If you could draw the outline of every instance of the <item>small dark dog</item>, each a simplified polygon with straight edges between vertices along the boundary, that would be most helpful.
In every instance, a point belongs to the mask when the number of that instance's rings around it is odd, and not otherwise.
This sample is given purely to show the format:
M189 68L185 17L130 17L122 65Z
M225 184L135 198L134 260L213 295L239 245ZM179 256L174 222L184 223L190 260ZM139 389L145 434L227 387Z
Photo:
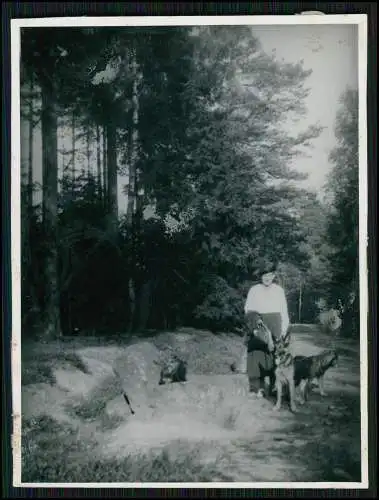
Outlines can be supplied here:
M295 413L297 409L295 401L296 400L295 383L294 376L295 372L294 363L294 359L289 350L290 336L288 333L285 337L282 337L275 342L274 358L275 368L275 383L277 395L276 401L276 405L274 406L274 410L280 410L282 402L283 393L288 387L289 391L290 407L291 411Z
M309 356L294 356L295 371L294 376L295 386L299 388L299 401L302 405L308 397L310 386L313 379L317 380L319 387L321 396L326 396L326 393L324 389L324 377L326 372L338 362L338 355L337 351L333 349L329 349L324 351L317 355Z
M187 362L181 359L175 355L171 355L167 361L163 365L160 372L160 376L159 385L163 385L167 383L183 382L187 382Z

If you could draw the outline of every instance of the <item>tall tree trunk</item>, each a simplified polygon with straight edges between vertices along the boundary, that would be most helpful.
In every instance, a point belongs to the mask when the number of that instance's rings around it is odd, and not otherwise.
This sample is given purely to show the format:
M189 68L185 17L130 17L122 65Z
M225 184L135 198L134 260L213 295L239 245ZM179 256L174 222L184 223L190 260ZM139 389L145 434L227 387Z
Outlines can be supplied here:
M29 113L29 140L28 175L28 212L29 226L32 220L33 208L33 170L34 136L34 102L33 98L34 88L34 84L33 71L30 78L30 90Z
M151 290L152 286L145 274L145 264L142 260L141 251L141 236L142 206L139 199L138 192L138 180L137 171L139 140L139 84L141 76L138 65L137 60L136 48L134 46L132 57L132 71L133 79L132 102L132 126L129 135L128 161L129 167L128 199L127 206L127 225L129 229L132 241L130 266L131 270L131 275L129 283L129 301L132 302L132 296L137 303L134 305L135 317L131 318L133 325L138 328L143 328L147 325L150 313L151 305ZM136 320L138 317L138 325Z
M76 127L75 112L73 109L72 116L72 192L74 192L75 179L76 173L75 168L76 154L75 156L76 140Z
M103 147L103 198L106 209L108 209L108 204L107 199L108 201L107 177L107 170L108 172L107 165L107 151L106 130L106 126L102 126Z
M22 157L21 168L21 259L21 275L22 283L21 287L22 295L22 326L28 328L31 326L30 318L34 319L35 306L37 302L33 293L32 272L31 236L32 220L33 213L32 208L33 183L32 174L33 148L33 75L31 74L28 81L29 85L27 97L28 110L26 114L21 115L22 122L27 119L28 131L28 153L26 162ZM25 79L26 72L21 76ZM21 100L25 95L21 93Z
M132 332L134 325L136 314L136 299L134 282L132 277L130 277L128 283L129 306L130 315L129 320L129 333Z
M132 130L129 136L129 176L128 191L127 214L127 223L130 228L132 226L136 208L137 190L137 177L136 166L138 158L138 136L139 114L138 76L138 70L136 56L134 51L132 62L133 83L132 100Z
M33 265L31 249L30 245L31 245L33 226L33 167L34 145L34 75L31 71L30 82L29 118L29 135L28 140L29 144L28 159L28 173L27 196L27 227L25 228L26 238L24 250L25 250L27 258L27 267L28 291L30 298L31 315L36 318L40 315L40 311L36 289L36 285L33 274Z
M41 78L42 104L41 118L42 126L42 155L43 177L43 220L46 249L45 260L45 290L44 313L44 325L43 334L45 338L50 338L61 335L60 312L60 303L58 279L57 222L57 196L58 180L57 176L58 172L57 165L57 113L55 99L55 93L53 84L49 78Z
M299 296L298 314L298 319L299 323L301 323L302 315L302 309L303 291L303 284L301 280L300 279Z
M100 129L99 124L96 124L96 136L97 156L97 175L98 193L101 200L102 194L102 188L101 167L101 159L100 138Z
M142 284L139 295L138 316L139 314L138 328L142 330L146 329L149 319L151 311L152 289L152 281L149 280Z
M86 125L86 148L87 166L87 177L89 180L91 171L90 164L90 130L89 125Z
M116 139L116 125L111 119L107 125L107 160L108 202L108 206L109 228L114 235L117 231L118 217L117 183L117 162Z

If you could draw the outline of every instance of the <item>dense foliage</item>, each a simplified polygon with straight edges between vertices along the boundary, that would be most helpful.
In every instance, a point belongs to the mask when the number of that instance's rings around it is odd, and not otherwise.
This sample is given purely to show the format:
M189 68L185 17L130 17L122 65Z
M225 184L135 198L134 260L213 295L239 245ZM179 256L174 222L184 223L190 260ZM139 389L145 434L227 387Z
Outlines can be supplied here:
M22 32L22 118L29 127L29 140L23 144L25 161L22 191L23 221L23 320L26 332L37 326L37 332L47 337L77 331L105 333L191 325L217 330L234 328L241 323L244 298L259 259L280 260L282 279L288 292L292 320L315 321L315 299L331 291L330 268L336 283L344 283L343 270L354 256L355 241L350 240L356 219L348 221L345 209L351 214L341 194L350 199L356 186L356 159L349 153L353 146L348 134L355 134L342 114L336 131L342 151L333 152L332 160L344 165L338 176L346 176L346 187L333 183L340 204L335 204L332 216L315 195L295 186L303 178L293 166L321 130L313 125L294 137L288 124L303 117L309 72L300 64L286 64L263 52L249 27L205 27L197 28L85 28L28 28ZM33 165L34 129L40 125L42 133L42 165L43 193L41 207L31 194L34 170L41 166ZM123 188L127 209L125 214L119 211L119 174L128 175L128 183ZM337 223L345 230L342 246L332 238ZM64 135L65 150L58 148L59 136Z
M329 189L331 196L329 211L327 234L331 250L329 255L330 281L329 291L331 296L341 298L345 306L344 317L347 334L359 335L359 184L359 165L358 92L348 88L341 97L340 108L336 118L335 134L337 139L337 146L331 151L330 159L334 166L329 179Z

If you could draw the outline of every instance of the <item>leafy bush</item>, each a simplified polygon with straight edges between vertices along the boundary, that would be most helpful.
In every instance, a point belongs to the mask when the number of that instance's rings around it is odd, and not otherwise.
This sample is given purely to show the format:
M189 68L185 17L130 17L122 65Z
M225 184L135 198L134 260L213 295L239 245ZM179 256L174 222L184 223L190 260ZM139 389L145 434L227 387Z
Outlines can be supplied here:
M338 311L334 309L329 310L320 312L318 320L323 330L328 333L334 332L338 330L341 326L342 322Z
M242 325L244 297L240 291L230 286L226 280L219 276L212 276L207 284L208 293L201 304L195 310L195 318L200 322L202 327L208 328L212 331L218 330L222 331L235 328Z

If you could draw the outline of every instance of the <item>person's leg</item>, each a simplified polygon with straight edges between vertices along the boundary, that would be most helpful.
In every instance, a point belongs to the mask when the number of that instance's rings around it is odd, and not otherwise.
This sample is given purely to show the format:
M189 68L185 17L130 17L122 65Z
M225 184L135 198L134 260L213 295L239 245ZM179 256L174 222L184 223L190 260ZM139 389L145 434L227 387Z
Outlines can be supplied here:
M265 397L272 396L273 392L273 389L275 385L275 371L274 362L272 354L262 353L262 357L260 369L261 370L260 387L263 390Z
M260 389L260 379L256 377L250 377L248 378L249 384L249 392L258 394L258 393Z
M262 314L262 318L264 322L271 332L275 343L275 341L279 339L281 335L281 317L279 313L268 313L266 314ZM267 354L267 359L268 369L270 372L270 383L269 394L276 394L276 387L275 372L274 357L272 352L271 354Z
M275 384L275 373L272 354L262 353L261 370L260 387L263 391L264 396L267 397L273 395L273 388Z
M259 377L259 388L257 394L260 397L266 397L268 392L266 386L265 381L265 377L264 375Z
M247 357L247 372L249 384L249 391L251 392L258 393L260 386L260 371L259 367L260 355L261 353L258 351L251 351L253 352L248 352Z
M266 353L262 352L258 352L257 354L257 358L259 369L259 381L258 395L259 397L263 397L267 396L268 392L265 380L268 374L268 370L267 357Z
M253 353L248 353L248 343L250 338L253 333L254 326L256 321L257 314L251 311L245 314L245 332L243 341L244 345L240 360L236 367L236 371L239 373L244 373L248 375L249 380L255 378L255 374L252 372L255 372L253 365L254 363L253 357ZM248 367L250 363L250 376ZM252 387L254 384L252 381Z
M247 373L247 347L245 346L244 345L243 350L238 366L237 364L237 369L238 373Z

